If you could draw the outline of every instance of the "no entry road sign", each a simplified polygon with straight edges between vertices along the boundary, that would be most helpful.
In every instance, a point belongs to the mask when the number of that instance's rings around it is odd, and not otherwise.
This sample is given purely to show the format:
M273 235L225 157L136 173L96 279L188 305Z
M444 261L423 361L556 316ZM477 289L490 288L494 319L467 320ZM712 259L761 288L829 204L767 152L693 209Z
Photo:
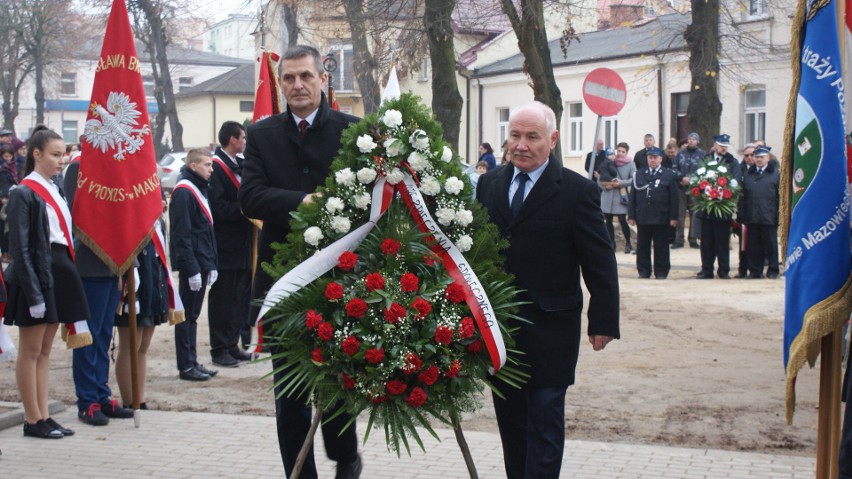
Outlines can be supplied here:
M592 111L598 115L606 117L618 114L624 106L626 99L626 89L623 79L614 71L607 68L597 68L589 73L586 78L583 85L583 97L585 102Z

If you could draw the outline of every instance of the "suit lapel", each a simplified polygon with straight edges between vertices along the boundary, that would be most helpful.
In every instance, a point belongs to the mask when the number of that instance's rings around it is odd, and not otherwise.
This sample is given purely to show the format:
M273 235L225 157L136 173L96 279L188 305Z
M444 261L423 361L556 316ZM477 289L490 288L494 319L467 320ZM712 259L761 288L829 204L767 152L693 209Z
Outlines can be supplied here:
M540 177L535 183L524 201L518 214L510 223L510 227L523 221L530 216L549 200L552 196L558 192L559 182L561 179L560 171L561 167L552 156L548 160L547 166ZM504 195L508 211L508 194L506 193ZM504 193L508 191L508 181ZM509 216L511 219L511 211L509 211Z
M493 203L496 207L496 211L506 225L511 224L512 216L508 195L509 186L513 178L514 168L509 164L501 168L499 175L495 179L495 183L498 188L492 190L497 196Z

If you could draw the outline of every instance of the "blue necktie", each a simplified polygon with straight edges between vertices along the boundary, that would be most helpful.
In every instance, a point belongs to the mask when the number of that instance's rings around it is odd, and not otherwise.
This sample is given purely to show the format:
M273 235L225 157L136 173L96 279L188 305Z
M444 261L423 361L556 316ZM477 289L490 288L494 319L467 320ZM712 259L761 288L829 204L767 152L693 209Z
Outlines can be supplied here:
M529 178L527 174L522 172L517 175L518 187L516 191L513 196L510 206L512 213L513 218L516 217L521 208L523 201L524 201L525 185Z

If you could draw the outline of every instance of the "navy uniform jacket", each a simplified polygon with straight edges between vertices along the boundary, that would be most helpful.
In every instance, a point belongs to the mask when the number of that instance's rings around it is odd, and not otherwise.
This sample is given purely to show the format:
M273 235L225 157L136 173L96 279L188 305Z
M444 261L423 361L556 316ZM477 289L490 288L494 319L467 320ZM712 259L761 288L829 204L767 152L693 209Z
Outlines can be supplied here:
M638 170L634 176L634 186L631 190L628 208L628 219L634 219L640 225L668 225L671 220L676 220L678 216L678 187L679 175L670 168L658 167L656 174L652 174L649 168Z
M600 208L600 190L595 183L563 167L552 155L539 180L534 184L516 217L512 218L508 196L509 185L513 178L514 168L510 163L480 176L477 188L477 198L487 209L491 220L510 244L505 251L505 269L515 276L515 286L522 290L517 299L531 302L520 307L519 315L532 323L513 323L520 328L515 336L517 349L525 353L520 359L529 366L530 377L527 384L533 387L566 387L574 383L576 366L581 338L581 317L583 298L580 282L581 272L590 295L588 314L588 334L619 337L619 290L616 259Z
M743 176L742 183L743 191L739 201L738 216L738 221L744 224L773 225L778 225L779 219L779 196L780 172L770 162L764 169L763 174L758 174L756 166L752 165Z
M170 253L172 268L181 274L190 277L196 274L217 270L217 258L216 245L213 229L202 207L196 199L193 193L183 188L175 188L172 193L169 210L170 224ZM210 184L186 166L182 166L180 179L186 179L190 181L207 197Z
M214 160L212 174L210 180L209 204L214 218L214 232L216 240L219 270L251 270L253 226L249 220L242 214L238 199L238 189L220 164ZM232 174L241 175L241 166L235 164L221 148L217 147L214 155L223 161Z

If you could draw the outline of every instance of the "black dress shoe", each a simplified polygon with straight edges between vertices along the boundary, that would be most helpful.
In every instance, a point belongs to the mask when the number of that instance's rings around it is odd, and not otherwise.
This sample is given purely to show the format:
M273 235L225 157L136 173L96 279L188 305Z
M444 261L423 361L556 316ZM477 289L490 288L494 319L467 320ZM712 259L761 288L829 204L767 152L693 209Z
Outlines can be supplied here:
M45 420L40 420L33 424L24 423L23 428L23 434L24 436L48 439L60 439L64 437L63 433L49 425Z
M251 361L253 358L252 354L248 353L248 352L238 348L228 351L231 356L239 361Z
M56 430L57 430L63 434L63 436L74 436L74 431L70 429L66 428L62 426L57 422L50 417L43 421Z
M237 367L239 364L241 362L230 354L226 352L220 355L213 356L212 360L213 364L221 367L230 368Z
M730 277L728 273L719 273L718 276L721 279L730 279Z
M181 371L179 374L180 379L184 380L195 381L204 381L209 380L211 376L201 371L196 368L191 368L185 371Z
M695 249L699 249L700 247L699 243L696 241L690 241L689 244L690 248Z
M348 463L342 463L338 462L337 465L335 479L357 479L360 477L363 467L361 461L360 454L355 461Z
M644 275L646 274L640 274L639 277L639 279L648 279L650 278L650 274Z
M674 243L671 245L671 249L677 249L685 247L683 243Z
M769 279L777 279L779 275L777 274L779 273L769 273L765 276Z
M711 273L707 273L703 271L700 272L696 274L696 276L697 279L711 279L713 278L713 274Z
M663 280L667 279L668 274L660 274L655 276L657 280Z
M207 368L203 365L202 364L198 364L195 369L204 374L206 374L211 377L213 377L217 375L218 374L218 370L212 370Z

